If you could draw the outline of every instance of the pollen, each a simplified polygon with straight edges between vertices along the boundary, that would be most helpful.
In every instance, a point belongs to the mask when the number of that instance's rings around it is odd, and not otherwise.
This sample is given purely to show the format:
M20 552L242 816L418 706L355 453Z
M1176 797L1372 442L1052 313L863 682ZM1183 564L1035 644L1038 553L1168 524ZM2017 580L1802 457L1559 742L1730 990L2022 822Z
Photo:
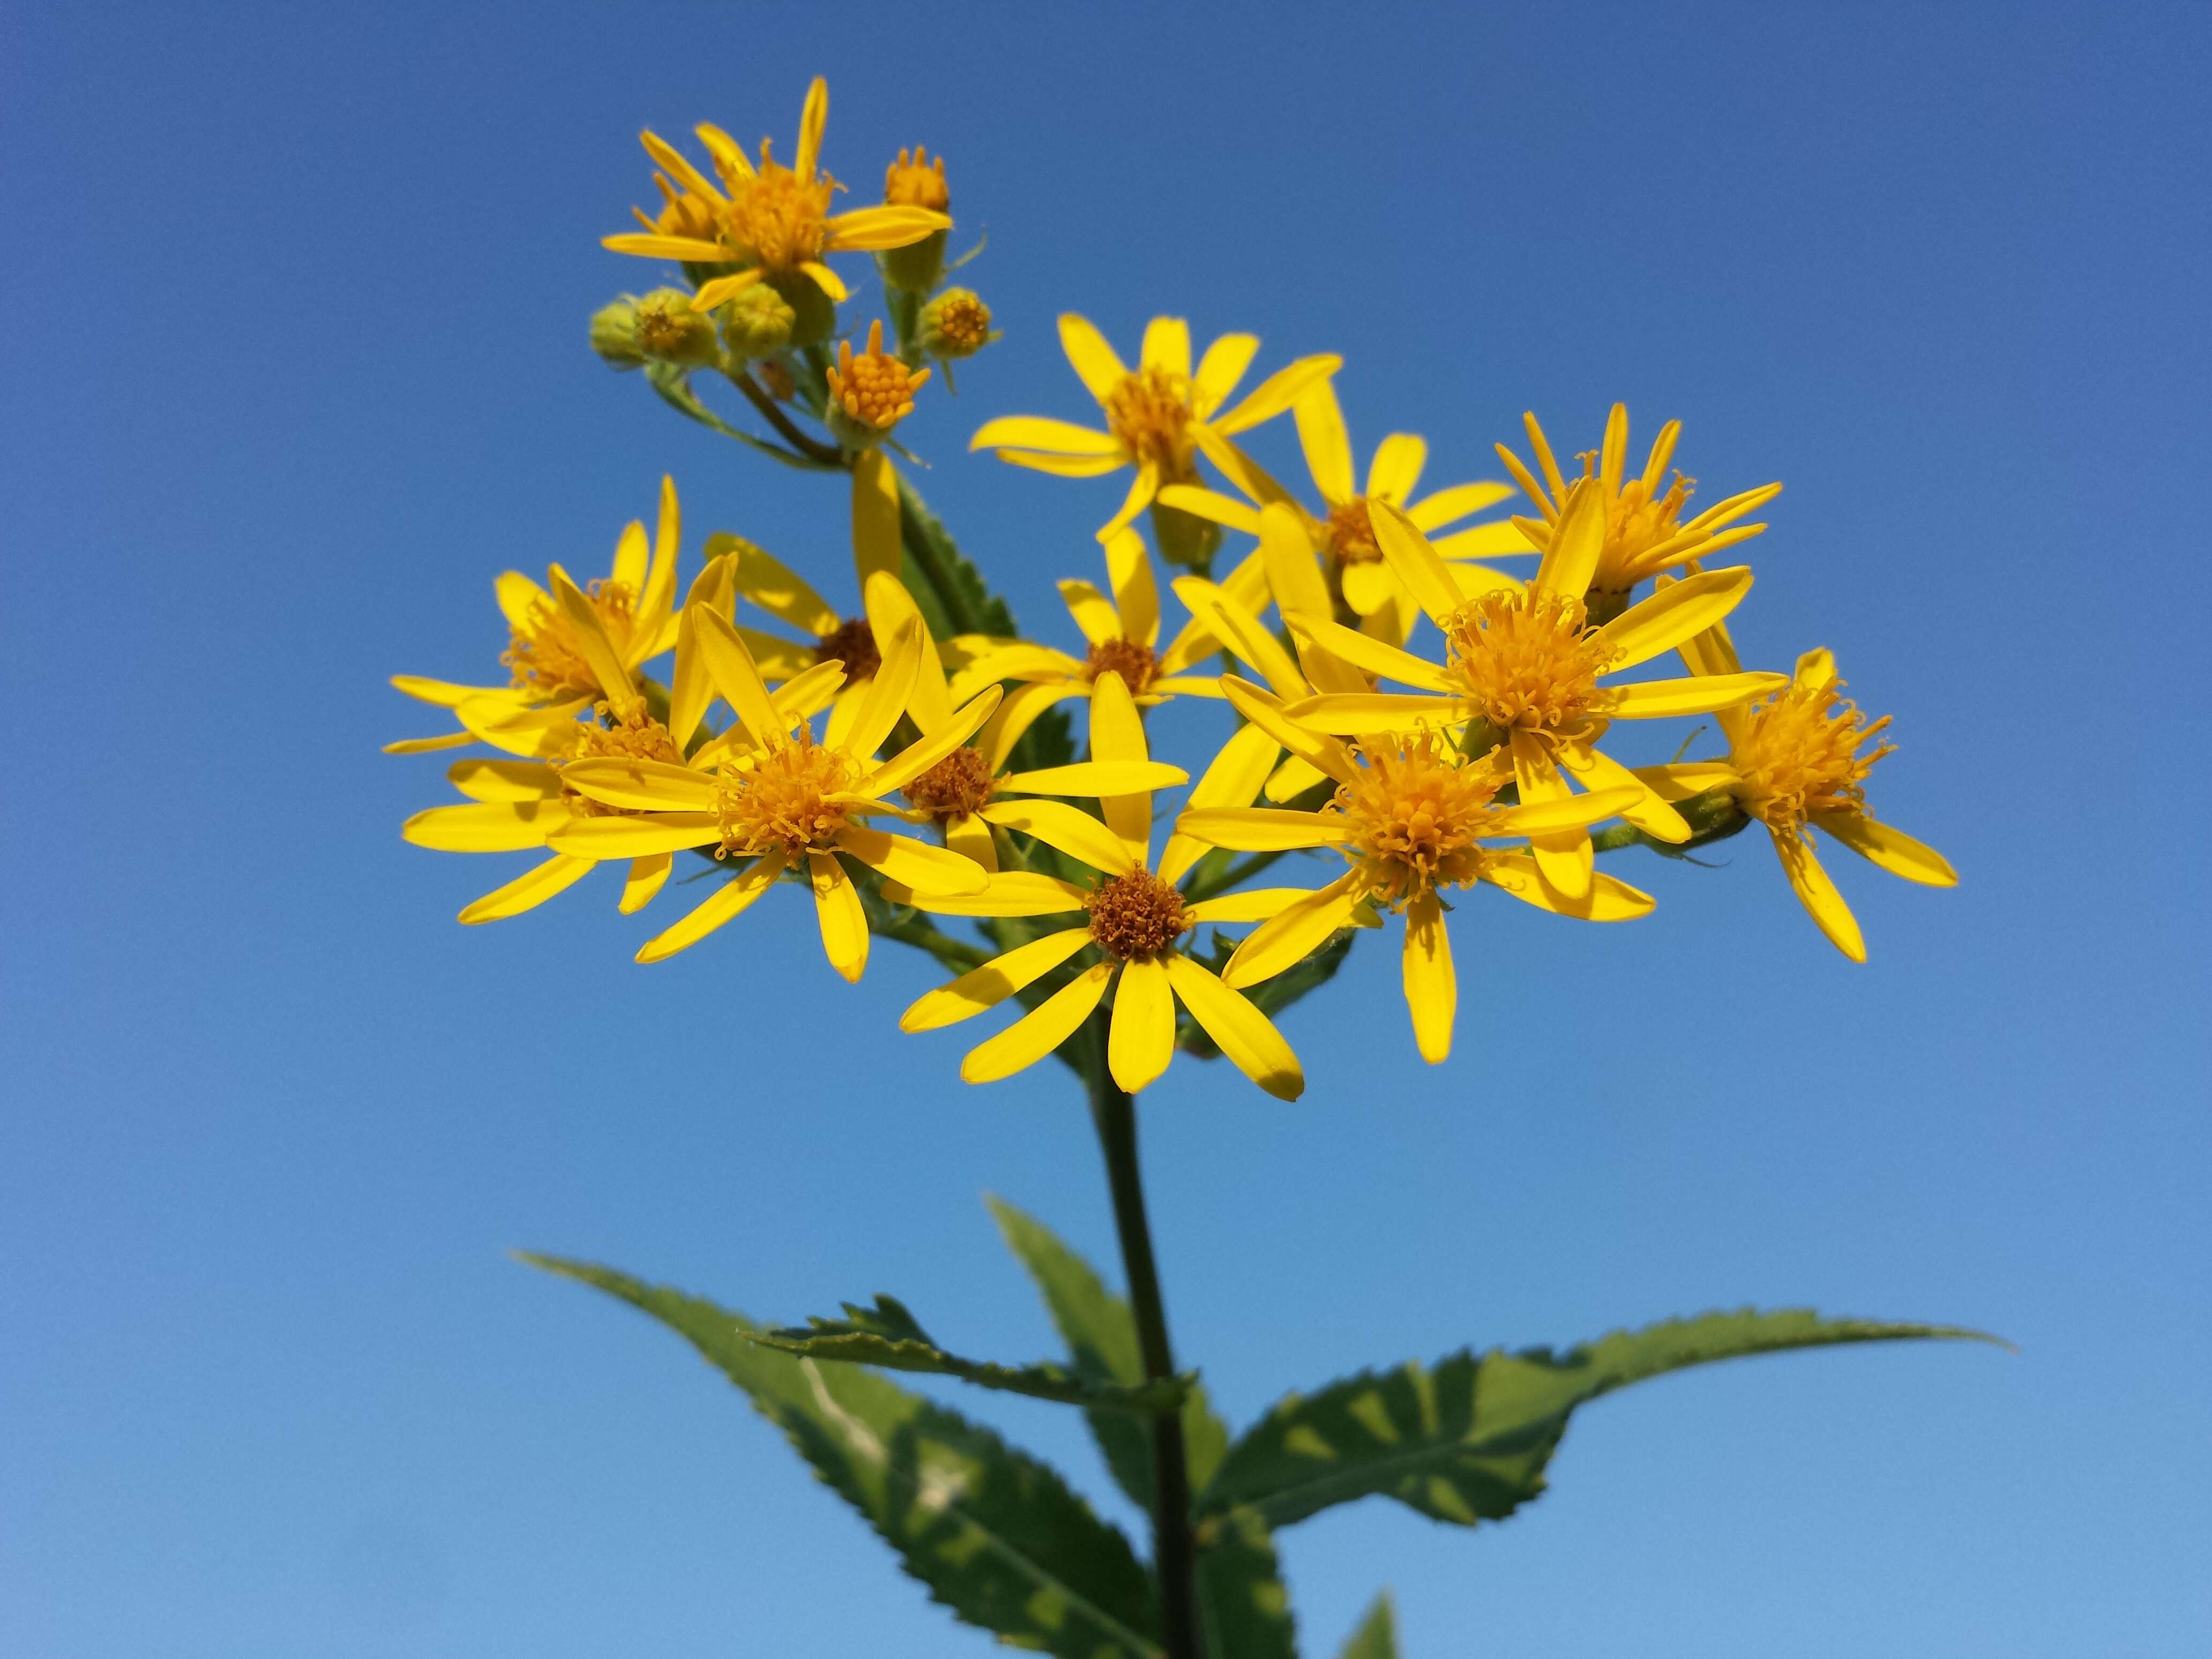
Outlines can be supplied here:
M724 175L728 200L721 213L721 240L733 247L744 262L771 273L788 272L819 258L827 237L825 224L836 181L821 171L805 178L770 159L770 142L763 138L760 163L751 177Z
M912 206L943 212L950 204L943 155L930 160L924 147L917 145L911 153L903 148L887 169L884 199L887 204Z
M1489 592L1473 601L1453 617L1447 629L1450 668L1480 716L1498 729L1574 735L1605 700L1595 681L1609 669L1620 653L1600 635L1584 629L1585 612L1580 601L1536 589L1520 593Z
M1494 834L1492 800L1504 779L1490 766L1463 762L1435 734L1425 732L1411 740L1377 739L1358 746L1358 773L1322 811L1341 818L1348 837L1342 850L1366 882L1370 896L1394 909L1434 889L1469 886L1480 878L1484 855L1477 837Z
M914 410L913 393L931 378L931 368L912 369L896 356L883 352L881 319L872 321L866 351L856 357L848 341L840 341L838 365L827 370L830 398L854 422L878 431L887 430Z
M510 627L510 642L500 662L509 670L513 688L550 701L599 690L598 678L580 648L572 625L556 603L542 596L533 600L525 623ZM608 638L618 652L626 647L633 625L636 594L629 583L604 580L592 582L587 595Z
M665 726L649 714L644 698L633 696L601 701L594 706L598 724L579 723L568 761L611 757L648 760L681 766L684 757ZM571 812L580 816L623 815L624 810L600 803L562 784L562 797Z
M1147 367L1126 374L1108 396L1104 410L1111 433L1133 458L1157 466L1163 482L1194 480L1195 441L1190 430L1193 415L1188 378L1158 367Z
M1745 810L1774 830L1794 832L1810 814L1864 811L1863 780L1874 765L1895 747L1884 742L1863 755L1860 750L1891 724L1888 715L1869 722L1841 693L1842 681L1820 685L1796 685L1747 710L1730 757L1743 781L1739 789Z
M1327 521L1329 549L1342 563L1372 562L1383 556L1374 532L1366 497L1361 495L1331 508Z
M1141 868L1104 879L1085 900L1091 939L1116 960L1150 959L1166 952L1191 926L1182 892L1177 888Z
M1150 646L1124 637L1093 643L1088 650L1085 665L1085 678L1095 682L1099 676L1109 671L1118 674L1133 695L1142 695L1159 675L1158 656Z
M933 817L941 828L953 819L975 814L992 799L995 786L986 758L972 747L963 746L954 750L909 784L903 792L911 807Z
M848 804L833 798L849 789L857 774L854 763L840 750L817 745L804 727L795 738L774 738L768 746L723 768L716 806L721 830L720 854L758 854L777 850L793 859L811 852L827 850L848 823Z
M848 684L873 677L880 665L881 657L872 626L865 617L847 620L834 630L819 637L815 647L816 662L836 661L844 665Z

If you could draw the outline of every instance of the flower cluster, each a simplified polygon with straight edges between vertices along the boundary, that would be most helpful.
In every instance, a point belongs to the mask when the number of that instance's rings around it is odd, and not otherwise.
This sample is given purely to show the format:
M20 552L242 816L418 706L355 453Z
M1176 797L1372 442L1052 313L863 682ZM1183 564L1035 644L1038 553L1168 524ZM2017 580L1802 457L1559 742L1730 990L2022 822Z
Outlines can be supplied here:
M1942 856L1871 815L1865 789L1889 722L1857 713L1826 650L1807 652L1790 675L1742 668L1727 625L1753 584L1750 568L1717 561L1766 528L1744 520L1780 492L1770 483L1693 513L1669 422L1632 477L1623 407L1571 477L1530 416L1532 463L1499 446L1510 481L1471 480L1420 494L1425 442L1392 433L1358 473L1327 353L1298 357L1237 397L1260 342L1229 333L1196 356L1182 319L1154 318L1133 368L1080 316L1061 317L1059 338L1103 427L1028 415L988 420L969 443L1022 468L1077 480L1132 474L1098 535L1103 579L1061 581L1073 636L1027 638L945 534L887 451L933 372L997 337L972 290L945 288L950 198L944 159L904 150L888 166L884 204L835 213L821 150L828 94L814 82L790 167L700 126L713 177L648 132L662 206L608 247L679 264L684 283L617 302L593 319L594 345L688 416L799 465L846 473L854 580L842 605L750 540L713 534L686 581L678 492L664 480L654 532L630 525L604 578L501 576L503 683L394 680L453 727L392 750L470 749L447 773L461 799L409 818L406 839L440 850L541 855L460 913L471 924L520 915L612 863L624 915L653 904L681 854L697 855L708 895L645 939L641 963L685 951L782 884L810 892L831 968L857 981L878 937L925 949L957 974L905 1011L903 1029L928 1032L1017 1003L1019 1016L967 1052L961 1075L987 1082L1056 1053L1135 1093L1161 1076L1177 1051L1222 1054L1269 1093L1296 1098L1303 1073L1272 1016L1336 970L1358 933L1402 918L1401 978L1419 1052L1441 1062L1452 1046L1458 979L1445 919L1454 895L1486 887L1569 920L1620 922L1649 914L1652 897L1595 866L1598 853L1636 845L1674 853L1760 824L1804 908L1841 951L1863 961L1861 931L1814 851L1817 834L1914 883L1954 884ZM1196 773L1153 757L1146 714L1174 697L1207 698L1236 722ZM1617 726L1707 717L1726 752L1649 766L1615 757ZM837 311L852 295L825 256L874 251L894 340L875 319L858 355ZM1237 441L1290 415L1312 488L1279 482ZM706 368L731 380L769 430L742 431L707 409L690 383ZM1286 854L1332 858L1329 880L1260 885Z

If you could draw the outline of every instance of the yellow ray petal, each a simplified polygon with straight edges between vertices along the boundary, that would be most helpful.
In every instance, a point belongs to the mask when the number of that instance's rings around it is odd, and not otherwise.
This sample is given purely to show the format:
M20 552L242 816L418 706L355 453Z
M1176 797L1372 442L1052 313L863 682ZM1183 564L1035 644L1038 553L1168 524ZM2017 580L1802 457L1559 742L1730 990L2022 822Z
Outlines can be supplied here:
M900 627L910 623L917 629L921 648L921 659L909 699L909 711L919 731L933 733L950 720L954 707L941 657L915 601L896 576L879 570L866 578L863 605L875 638L882 641L894 636Z
M1724 618L1749 592L1754 578L1747 566L1699 572L1661 588L1596 630L1620 653L1609 672L1638 665L1677 647Z
M635 688L627 666L607 638L597 611L586 596L556 563L550 570L554 594L580 653L592 669L602 691L609 696L634 695Z
M625 915L635 914L648 904L664 885L672 869L672 854L660 854L633 859L630 862L618 907L620 913Z
M1584 793L1572 793L1499 809L1494 822L1498 835L1543 836L1563 830L1580 830L1632 808L1647 798L1647 792L1632 782L1630 787L1604 788Z
M617 252L655 258L697 263L720 263L730 258L730 252L715 242L653 233L617 233L602 238L602 246Z
M447 770L447 779L459 792L474 800L484 802L517 802L541 800L559 793L560 783L553 767L543 761L471 759L455 762Z
M515 879L472 902L459 913L458 920L464 925L476 925L520 915L538 906L576 883L594 867L594 860L556 854Z
M1141 536L1126 529L1106 545L1109 576L1121 637L1152 647L1157 645L1161 629L1159 598L1148 553Z
M1118 673L1108 670L1095 679L1091 702L1091 748L1094 758L1107 763L1142 763L1149 759L1144 727L1133 697ZM1100 798L1100 807L1107 824L1121 840L1134 866L1149 864L1152 802L1150 790L1138 790Z
M1702 714L1739 706L1780 690L1790 684L1787 676L1765 672L1746 672L1729 675L1699 676L1603 688L1607 702L1607 714L1616 719L1647 719Z
M1448 933L1437 896L1431 889L1417 896L1407 907L1405 939L1401 959L1402 985L1419 1050L1426 1062L1437 1065L1449 1057L1455 1018L1456 986Z
M1309 387L1293 404L1293 416L1301 446L1311 477L1321 495L1332 507L1347 501L1356 492L1351 442L1334 386L1325 379Z
M1264 922L1239 945L1223 969L1223 983L1237 990L1267 981L1297 964L1342 928L1352 925L1353 913L1364 896L1358 872L1349 871L1328 885L1306 894Z
M1601 450L1599 477L1609 494L1618 495L1624 480L1628 437L1628 417L1625 404L1617 402L1610 410Z
M755 168L744 150L722 129L710 123L700 123L694 127L695 133L708 150L717 168L727 179L749 179L756 176Z
M1385 560L1418 605L1441 629L1465 603L1446 566L1413 522L1395 507L1387 502L1370 502L1370 521Z
M682 153L648 129L641 132L641 143L653 159L684 190L716 204L725 199L717 186L697 170Z
M807 634L819 637L836 631L843 619L814 588L775 557L751 544L741 542L735 548L734 582L738 592L756 606Z
M963 1080L975 1084L995 1081L1017 1073L1052 1052L1082 1025L1102 999L1117 965L1103 962L1089 969L1008 1029L970 1050L962 1062Z
M1688 824L1671 805L1641 778L1590 744L1562 744L1558 755L1559 763L1578 781L1586 791L1627 794L1629 798L1613 808L1627 823L1658 838L1673 843L1688 840L1692 832Z
M791 729L830 704L844 685L845 670L842 662L833 659L811 663L781 684L770 695L786 730ZM752 638L748 630L738 630L750 649L753 649Z
M1819 860L1808 840L1784 831L1771 831L1775 848L1792 887L1804 908L1833 945L1852 961L1863 963L1867 957L1863 935L1852 913Z
M1512 485L1499 481L1481 480L1449 486L1407 507L1408 519L1425 534L1511 497L1516 493Z
M1357 615L1364 619L1383 607L1403 591L1393 570L1384 561L1368 561L1345 565L1341 572L1341 587L1346 605Z
M1338 844L1345 839L1344 823L1339 815L1290 810L1245 806L1205 808L1186 811L1176 818L1176 831L1212 846L1237 851L1290 851Z
M454 712L470 734L511 754L542 759L564 759L574 749L578 714L589 706L587 698L542 708L519 708L510 696L496 695L465 700Z
M1000 688L994 684L860 781L856 791L867 798L880 799L904 787L951 755L983 727L1000 702Z
M1603 872L1595 872L1589 891L1579 899L1570 898L1546 880L1534 859L1528 854L1507 853L1485 858L1480 879L1534 907L1557 914L1586 921L1608 922L1632 920L1648 915L1655 907L1650 896Z
M1058 319L1059 336L1066 356L1089 392L1102 407L1128 373L1109 344L1087 319L1073 313L1061 314Z
M712 684L757 741L786 734L788 729L783 715L777 710L750 653L734 626L713 611L695 611L696 638L702 663Z
M1159 658L1162 673L1179 674L1221 647L1208 620L1194 616L1177 633ZM1224 596L1232 603L1257 615L1267 603L1268 591L1263 555L1256 548L1237 564L1218 585Z
M1443 668L1400 648L1330 622L1308 615L1286 613L1287 624L1302 644L1309 643L1378 677L1433 692L1448 693L1453 689L1453 682Z
M620 532L610 575L611 580L626 585L635 592L641 592L650 567L651 555L650 544L642 521L632 520Z
M1198 577L1177 577L1174 583L1175 592L1194 615L1205 620L1216 641L1263 678L1277 696L1295 699L1309 694L1304 674L1275 638L1248 611L1230 603L1218 588Z
M1259 349L1260 343L1256 336L1233 332L1214 339L1202 356L1193 378L1192 403L1194 413L1202 420L1210 416L1235 389Z
M1448 561L1525 554L1539 550L1516 523L1508 520L1475 526L1437 538L1432 544L1440 556Z
M1302 1068L1293 1050L1265 1014L1247 998L1184 956L1176 955L1166 957L1165 969L1176 994L1226 1057L1267 1094L1285 1101L1295 1101L1302 1095L1304 1083Z
M1211 489L1194 485L1172 484L1162 487L1157 498L1160 504L1249 535L1258 535L1260 529L1260 514L1250 505Z
M1197 424L1191 429L1201 452L1234 485L1258 506L1279 501L1296 503L1291 493L1256 463L1243 448L1230 441L1211 424Z
M1118 452L1103 456L1068 456L1048 454L1003 447L994 452L999 460L1060 477L1086 478L1106 476L1129 464L1129 457Z
M1108 1065L1115 1084L1130 1095L1142 1091L1166 1071L1173 1055L1176 1022L1174 997L1166 969L1157 959L1139 958L1126 962L1116 988L1109 1034Z
M714 811L720 793L714 779L702 772L681 765L626 757L606 757L574 761L561 769L562 782L597 801L629 811L704 813Z
M1065 802L1047 799L997 800L984 807L980 815L993 824L1024 833L1105 873L1118 876L1135 867L1127 844L1106 824Z
M1178 318L1162 316L1153 318L1147 325L1140 349L1140 365L1146 368L1158 368L1188 380L1191 373L1191 343L1187 320Z
M1066 680L1019 684L1007 696L976 743L985 761L987 771L994 774L1006 764L1017 742L1041 714L1059 702L1088 695L1088 687L1077 681Z
M641 963L659 963L690 947L751 905L773 885L786 866L785 856L779 851L762 857L725 884L678 921L642 945L634 959Z
M1673 802L1684 800L1713 788L1726 787L1739 781L1741 775L1734 766L1723 762L1680 763L1633 769L1634 776L1663 800Z
M1009 775L995 781L998 793L1102 798L1176 787L1189 780L1185 769L1155 761L1098 761L1078 763Z
M1120 618L1111 600L1091 582L1078 579L1061 579L1057 584L1058 591L1075 623L1091 645L1105 644L1121 637Z
M1262 509L1261 550L1270 590L1285 618L1294 612L1324 617L1331 614L1333 607L1303 512L1287 503L1271 503Z
M1209 420L1206 424L1223 436L1231 436L1259 424L1291 407L1310 387L1326 380L1341 367L1342 358L1334 355L1319 354L1297 360L1268 377L1225 414Z
M809 880L816 902L818 927L825 955L833 969L849 982L857 983L863 975L869 954L870 934L859 893L834 854L811 853L808 856Z
M410 844L434 850L477 853L523 850L544 845L548 830L568 822L568 812L557 803L533 802L484 802L434 807L413 814L402 825L402 836Z
M1606 522L1604 494L1595 483L1585 481L1569 491L1532 586L1576 600L1583 597L1596 571L1604 544Z
M907 906L936 915L988 918L1020 918L1081 912L1087 895L1082 887L1039 873L1024 871L1001 871L993 875L981 893L969 896L920 896L896 883L884 883L883 896L887 902Z
M1406 507L1424 470L1427 456L1427 443L1417 434L1395 432L1385 436L1370 461L1364 493L1372 499L1380 499ZM1408 507L1409 514L1424 531L1432 526L1423 521L1421 515Z
M1531 836L1532 851L1547 880L1571 899L1579 900L1590 890L1595 853L1587 830L1569 829ZM1522 806L1532 808L1559 801L1571 793L1545 744L1530 732L1515 731L1510 742L1516 781Z
M857 714L844 739L845 750L865 765L877 754L907 708L921 667L922 625L920 617L909 617L888 641L878 639L881 663L868 684ZM990 710L987 706L976 718L978 726Z
M1437 729L1465 721L1467 715L1463 704L1455 698L1381 693L1322 695L1290 704L1283 710L1291 720L1320 732L1346 734L1410 732L1425 727Z
M1811 823L1887 872L1919 884L1948 888L1958 884L1956 871L1939 852L1901 831L1861 813L1837 812L1814 815Z
M1220 684L1228 701L1246 720L1264 731L1282 747L1339 782L1349 782L1358 775L1355 763L1345 744L1293 717L1288 707L1260 688L1233 676L1223 676ZM1376 729L1352 727L1354 731Z
M639 624L632 646L632 667L656 653L674 605L681 548L682 526L680 503L672 476L663 475L652 554L638 603Z
M874 252L909 246L952 225L949 216L934 210L910 205L887 204L854 209L824 220L826 249L841 252Z
M617 816L570 817L545 836L546 843L556 850L601 860L649 856L715 844L722 837L719 818L712 813L666 813L647 817Z
M1332 781L1310 763L1297 756L1286 757L1267 778L1263 788L1264 799L1278 804L1288 802L1308 790Z
M1193 925L1247 923L1270 921L1284 910L1310 896L1310 889L1280 887L1243 890L1186 906L1185 916Z
M1066 961L1091 941L1087 927L1060 931L1006 952L945 985L924 994L908 1008L899 1021L902 1030L915 1032L941 1029L989 1010Z
M803 104L793 169L801 179L811 179L817 169L830 102L824 77L817 75L811 82Z
M996 876L1000 872L996 846L990 827L985 821L969 814L950 819L941 827L947 848L970 860L990 875Z
M864 595L872 577L880 571L896 580L902 563L898 476L889 457L879 448L870 448L854 459L851 491L851 533L858 580Z
M1798 688L1820 689L1834 684L1838 675L1832 653L1825 647L1816 647L1800 656L1791 679ZM1680 586L1686 586L1690 577Z
M1249 805L1282 750L1274 738L1260 726L1247 725L1240 727L1221 749L1188 796L1192 809ZM1206 850L1206 843L1177 831L1170 836L1156 871L1161 881L1176 884Z
M1153 500L1158 483L1158 470L1154 463L1146 460L1140 465L1127 495L1114 517L1097 532L1097 539L1103 544L1109 542L1131 523Z
M702 313L710 312L734 296L765 279L765 273L757 268L748 268L711 278L701 285L691 298L691 309ZM716 257L727 258L725 252Z
M502 688L473 686L410 675L394 675L389 682L394 688L410 697L440 708L453 708L469 697L496 693Z
M1064 421L1041 416L1001 416L987 422L969 440L970 453L988 448L1011 447L1055 455L1113 457L1118 464L1124 456L1120 441L1109 434Z
M391 755L405 755L431 752L466 746L479 740L473 732L464 731L430 737L397 740L380 746L380 752Z

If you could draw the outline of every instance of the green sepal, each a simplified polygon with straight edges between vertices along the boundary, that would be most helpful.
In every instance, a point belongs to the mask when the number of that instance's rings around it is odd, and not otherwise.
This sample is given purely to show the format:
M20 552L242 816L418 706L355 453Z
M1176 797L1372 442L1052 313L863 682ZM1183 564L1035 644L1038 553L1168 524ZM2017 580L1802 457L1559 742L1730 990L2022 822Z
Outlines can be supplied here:
M1823 1318L1811 1310L1711 1312L1610 1335L1565 1352L1459 1352L1428 1367L1412 1362L1389 1372L1361 1374L1332 1384L1310 1396L1289 1395L1237 1442L1195 1504L1202 1516L1251 1509L1273 1527L1291 1524L1331 1505L1386 1494L1435 1519L1466 1525L1504 1517L1545 1490L1544 1470L1575 1408L1617 1388L1690 1366L1756 1353L1866 1341L1953 1338L2002 1343L1982 1333L1954 1327Z
M806 1328L788 1327L748 1334L753 1341L801 1357L954 1376L981 1386L1041 1399L1101 1409L1152 1413L1176 1409L1195 1377L1139 1381L1135 1386L1087 1382L1061 1365L1048 1363L1014 1366L966 1359L942 1350L898 1299L879 1291L872 1309L844 1303L845 1320L809 1319Z
M1340 1651L1340 1659L1398 1659L1399 1652L1394 1603L1389 1590L1380 1593L1367 1614Z
M990 1431L860 1367L824 1367L750 1340L759 1330L740 1316L715 1304L594 1265L523 1253L526 1263L596 1287L656 1318L684 1337L776 1425L823 1482L852 1504L897 1553L902 1567L961 1620L996 1632L1006 1644L1075 1659L1163 1659L1156 1585L1122 1533L1103 1519L1048 1466L1009 1446Z

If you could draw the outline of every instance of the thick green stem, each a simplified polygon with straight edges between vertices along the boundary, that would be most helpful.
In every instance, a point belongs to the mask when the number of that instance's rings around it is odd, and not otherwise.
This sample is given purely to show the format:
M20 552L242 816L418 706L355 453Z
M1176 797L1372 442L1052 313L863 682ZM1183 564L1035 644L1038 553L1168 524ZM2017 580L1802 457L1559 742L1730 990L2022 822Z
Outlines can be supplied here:
M1134 1101L1107 1076L1101 1051L1088 1067L1093 1117L1105 1162L1133 1315L1147 1379L1172 1379L1176 1372L1146 1214L1138 1154ZM1164 1646L1169 1659L1203 1659L1204 1647L1197 1595L1195 1551L1186 1448L1180 1412L1170 1410L1152 1417L1154 1553L1162 1601Z

